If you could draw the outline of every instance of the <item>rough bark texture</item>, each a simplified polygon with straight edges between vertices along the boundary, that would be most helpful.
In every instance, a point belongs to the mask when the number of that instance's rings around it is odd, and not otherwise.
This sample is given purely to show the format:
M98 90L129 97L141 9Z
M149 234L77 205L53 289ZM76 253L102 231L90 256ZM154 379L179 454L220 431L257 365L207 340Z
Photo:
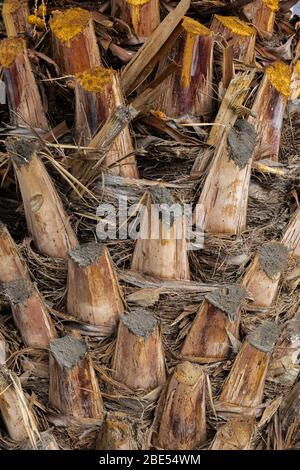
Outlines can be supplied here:
M77 245L77 240L52 181L43 163L36 154L36 149L35 145L32 141L21 138L12 138L6 139L6 144L7 150L11 157L21 192L28 229L36 245L40 252L51 257L65 258L69 249Z
M145 212L141 217L141 225L138 239L136 242L130 269L160 278L165 279L189 279L189 267L187 253L186 231L187 229L185 215L174 216L174 220L166 221L168 217L167 212L165 222L163 213L161 218L157 207L154 207L154 203L159 204L169 203L171 205L175 202L164 198L169 195L166 189L163 193L155 190L155 200L150 194L146 193L144 198Z
M78 418L87 418L96 419L100 424L103 418L103 403L97 380L91 359L87 350L86 344L81 340L66 335L65 337L52 341L49 348L50 354L49 373L50 371L49 398L51 405L62 413Z
M212 76L213 60L213 39L211 31L199 23L189 18L185 17L183 21L183 31L168 55L168 61L173 60L179 67L166 81L164 91L158 101L157 108L171 118L181 118L184 120L190 118L197 121L201 119L208 121L212 113L213 101ZM167 65L165 59L160 67L164 69Z
M86 322L99 326L103 336L108 336L116 329L120 316L124 311L124 307L119 285L115 270L107 248L95 243L90 243L80 246L69 252L68 269L68 291L67 298L68 312L76 317L81 321Z
M127 414L115 412L110 412L107 416L99 433L96 444L96 450L116 450L120 451L129 450L136 450L136 443L134 438L134 434L130 423L127 418Z
M260 34L262 34L267 37L271 36L273 33L274 24L276 12L279 8L279 1L277 0L265 1L267 0L254 0L244 7L243 11L245 15L252 23L258 30Z
M201 366L187 362L183 362L176 367L171 378L164 391L158 409L158 446L163 449L190 450L202 444L206 439L206 422L205 389L205 375Z
M28 1L26 0L4 0L3 5L2 11L2 15L6 31L8 37L14 37L21 33L25 33L30 31L30 26L27 20L29 14Z
M121 317L119 326L112 367L114 379L133 390L151 390L163 384L166 379L165 362L161 331L156 321L152 315L142 310L137 310Z
M215 15L211 25L211 29L230 45L232 49L233 58L236 60L246 64L250 64L254 62L255 50L256 32L253 27L242 21L237 17Z
M53 55L56 62L60 68L62 73L72 75L99 66L101 63L100 55L91 14L86 10L79 8L72 8L64 11L55 11L50 22L50 27L52 32L53 50Z
M213 450L235 450L239 451L244 450L249 450L252 448L251 443L253 437L255 433L256 427L256 423L254 418L250 417L239 417L237 418L232 418L226 423L220 426L215 436L210 449Z
M160 7L159 0L112 0L112 15L125 21L133 30L135 34L139 39L143 40L149 37L159 24L160 22Z
M39 92L35 78L33 74L27 53L26 42L21 38L9 38L3 39L0 43L0 65L3 69L4 80L6 87L12 124L17 126L22 124L36 128L47 129L48 127L47 119L43 109L43 104Z
M4 283L9 282L15 281L20 278L24 279L29 278L28 271L24 261L21 258L17 247L8 230L6 226L0 222L0 282Z

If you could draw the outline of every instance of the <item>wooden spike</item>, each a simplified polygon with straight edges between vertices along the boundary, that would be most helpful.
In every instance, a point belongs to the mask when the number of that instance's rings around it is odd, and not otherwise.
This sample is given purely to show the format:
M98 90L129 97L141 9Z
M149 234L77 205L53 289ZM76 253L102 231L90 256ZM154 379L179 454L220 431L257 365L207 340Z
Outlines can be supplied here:
M243 8L243 12L247 18L251 21L254 26L258 29L259 33L269 38L273 33L274 24L276 12L278 11L279 7L279 0L255 0L250 2Z
M132 427L125 413L113 412L108 413L104 423L103 424L96 442L96 450L116 450L120 451L129 450L137 450L136 444L133 433Z
M236 358L228 376L224 384L218 401L215 405L216 411L220 412L221 416L233 413L248 415L255 415L257 412L257 408L262 402L264 387L266 377L271 354L277 339L277 329L276 325L270 322L266 321L249 334L243 344L241 349Z
M231 46L234 59L247 65L253 63L255 54L256 29L254 28L238 18L234 16L226 16L214 15L211 26L211 30L218 34Z
M55 438L53 434L47 431L40 433L39 439L37 440L36 445L34 450L44 450L48 451L55 450L60 450L60 449ZM23 446L22 445L21 450L33 450L32 444L28 439Z
M36 245L40 252L51 257L65 258L69 249L76 246L78 242L67 217L64 211L63 206L52 181L42 161L38 158L35 143L29 140L22 138L9 137L6 140L7 151L11 156L15 172L20 187L28 229Z
M124 307L121 295L119 283L108 251L105 246L93 242L81 245L69 252L68 269L68 289L67 300L68 312L82 321L90 323L101 327L101 332L104 336L108 336L116 329L120 316L124 311Z
M133 390L151 390L163 384L166 379L165 362L161 331L157 322L151 314L143 310L135 310L127 314L122 316L120 320L112 367L114 379Z
M220 426L215 436L211 446L209 450L235 450L239 451L244 450L249 450L252 448L251 443L256 430L256 425L255 418L251 417L239 417L230 419L227 423Z
M200 23L185 16L182 23L183 31L170 52L168 52L168 58L163 60L160 66L161 70L173 59L180 67L168 78L164 87L164 91L158 101L157 107L169 117L176 118L190 118L194 120L202 119L205 121L209 120L213 110L213 98L212 79L213 57L213 37L211 31Z
M265 75L261 82L252 107L252 112L256 117L249 116L248 121L254 125L258 135L257 144L257 153L262 159L261 153L265 153L271 159L277 161L278 157L283 119L287 101L290 96L291 90L291 72L288 66L281 62L276 62L265 69Z
M19 442L24 440L28 437L38 434L36 422L23 391L19 378L12 372L1 366L0 371L0 407L1 415L10 437L14 440Z
M300 382L297 382L288 394L283 400L280 406L279 411L279 419L281 426L282 436L284 441L283 444L283 449L293 449L299 435L300 425L300 416L299 412L300 404Z
M160 58L159 52L167 42L180 23L183 17L189 8L190 4L190 0L181 0L177 5L175 9L169 13L159 25L145 44L140 48L138 52L126 66L122 72L121 79L123 89L126 94L130 93L138 87L149 75Z
M20 278L26 279L30 277L29 276L27 268L24 262L21 258L18 249L7 228L1 221L0 223L0 282L4 283L8 282L15 281Z
M188 362L184 362L177 365L159 403L157 414L158 426L158 437L157 435L158 447L163 449L178 450L190 450L202 444L206 439L206 416L205 393L205 375L201 366Z
M207 295L200 308L182 347L181 354L186 358L197 358L197 362L214 362L223 360L229 355L231 343L228 332L238 339L239 337L240 311L240 306L241 302L245 296L245 290L239 286L234 286L214 291Z
M268 375L268 379L270 379L283 384L293 385L299 374L300 352L300 309L298 313L294 318L286 322L284 326L271 358Z
M18 279L18 280L3 284L4 291L10 303L13 315L14 321L20 333L25 346L41 348L48 348L50 341L56 336L54 327L45 304L39 293L29 280L25 279Z
M165 279L189 280L189 266L187 254L187 243L186 239L187 233L186 219L182 212L182 207L177 204L175 209L179 209L179 213L170 214L161 207L161 218L157 205L167 204L169 208L175 203L170 193L165 189L156 188L145 194L145 210L142 215L140 227L139 237L136 243L131 264L131 269L140 272L160 278Z
M2 67L8 98L11 121L13 125L22 125L31 126L35 128L48 129L47 119L43 109L43 106L37 85L31 67L27 53L26 42L21 38L8 38L0 41L0 66Z
M160 9L159 0L112 0L112 17L119 18L129 25L133 30L136 36L143 41L149 37L160 23Z
M7 357L8 350L8 346L4 337L0 331L0 366L1 366L5 365Z
M49 398L51 406L58 409L61 413L78 418L91 418L101 422L103 418L103 404L102 399L93 365L85 343L81 340L66 335L65 337L51 341L49 348L50 354L49 371L50 375L49 392Z
M271 241L266 243L259 248L258 252L246 272L243 279L242 284L250 295L251 297L251 305L258 307L270 307L274 301L278 290L279 282L282 273L287 266L288 258L288 250L283 244L275 241Z
M250 86L255 74L255 73L251 71L249 72L237 74L230 82L225 94L214 122L215 124L212 128L209 136L207 142L210 145L216 146L224 133L224 128L229 128L233 127L239 115L239 108L243 105L244 101L248 94Z
M125 102L121 90L119 78L115 71L99 66L94 69L85 71L76 75L76 85L75 89L76 105L76 114L75 137L78 144L85 146L91 143L92 138L103 123L109 119L118 106L123 106ZM132 178L138 178L138 173L135 158L133 154L134 150L128 126L126 126L120 133L115 140L111 148L107 151L103 164L111 174ZM84 177L79 179L84 185L86 182L86 178ZM86 161L83 167L87 166Z
M27 0L4 0L2 10L2 15L4 24L6 29L7 37L14 37L21 33L25 33L30 31L30 27L27 20L29 15L29 9Z
M237 235L243 232L246 228L248 197L252 161L256 140L256 134L253 126L240 118L236 123L234 128L229 131L228 136L224 133L222 138L216 148L209 172L204 184L198 203L202 209L200 219L204 218L204 228L208 233L219 234Z
M100 55L94 28L92 17L89 11L77 7L61 11L55 11L49 23L52 32L53 50L54 59L60 68L62 73L67 74L74 74L99 66L101 62Z

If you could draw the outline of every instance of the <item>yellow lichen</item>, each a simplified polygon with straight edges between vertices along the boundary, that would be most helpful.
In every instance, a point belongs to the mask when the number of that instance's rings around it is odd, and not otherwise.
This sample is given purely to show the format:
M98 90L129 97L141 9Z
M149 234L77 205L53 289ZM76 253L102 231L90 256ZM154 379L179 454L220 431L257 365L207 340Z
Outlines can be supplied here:
M185 31L196 35L205 36L211 34L210 30L200 23L188 17L184 17L182 24L183 27Z
M270 7L270 10L274 11L278 11L279 7L279 0L263 0L263 2L269 9Z
M75 77L78 82L85 90L90 92L99 93L103 92L106 86L111 83L114 73L113 69L108 69L100 66L91 70L87 70L83 72L76 74Z
M40 29L43 29L45 27L45 23L44 23L43 19L33 14L28 16L27 21L30 25L36 26Z
M16 58L20 53L24 52L25 47L25 43L23 39L19 38L9 38L3 39L0 43L0 66L7 68L11 67L14 62Z
M231 16L226 17L218 15L215 15L215 18L220 22L227 28L235 34L242 36L250 36L255 34L255 29L237 17Z
M288 66L282 62L276 62L270 66L266 70L266 74L268 78L276 90L282 95L286 98L290 98L291 89L292 73Z
M47 8L45 4L43 3L38 7L37 11L37 15L41 17L45 17L47 13Z
M182 25L186 33L185 41L181 74L181 80L182 86L186 88L190 86L191 73L191 69L192 65L193 57L194 46L196 41L197 36L207 36L211 34L210 30L198 22L188 17L184 17Z
M150 0L126 0L126 1L129 5L136 6L141 6L147 3L149 3Z
M88 11L78 7L69 9L63 12L57 12L50 21L50 27L54 35L60 40L64 42L70 41L84 30L90 20L90 14Z

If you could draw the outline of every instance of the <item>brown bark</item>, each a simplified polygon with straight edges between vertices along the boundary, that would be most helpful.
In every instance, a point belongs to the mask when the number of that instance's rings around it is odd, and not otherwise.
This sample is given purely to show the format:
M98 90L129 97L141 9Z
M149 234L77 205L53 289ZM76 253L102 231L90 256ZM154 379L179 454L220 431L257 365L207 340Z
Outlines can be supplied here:
M162 209L160 218L158 207L154 207L154 204L167 204L170 208L174 202L168 190L164 189L156 189L144 195L145 210L141 218L139 237L136 243L130 269L159 278L166 279L189 279L189 266L187 254L187 240L186 242L187 230L186 219L182 212L182 206L178 207L182 215L174 213L174 218L172 213L168 222L169 214Z
M107 248L103 245L95 243L87 243L74 249L69 252L68 268L68 285L67 304L68 312L82 321L90 323L101 327L101 335L108 336L116 329L120 316L124 311L124 306L117 277Z
M128 314L122 316L120 320L112 367L113 373L113 378L123 385L133 390L144 390L146 391L154 389L165 382L166 377L164 351L162 341L162 334L157 322L151 314L141 310L135 310Z
M300 416L299 412L300 402L300 382L298 382L290 391L286 397L284 397L283 401L280 406L279 413L279 419L281 424L281 428L283 440L283 449L293 449L295 444L299 440L300 424Z
M98 436L96 444L96 450L117 450L121 451L128 450L137 450L136 444L133 432L132 427L127 418L127 414L115 412L109 412L103 424Z
M238 18L239 17L214 15L211 26L211 30L215 32L216 34L221 36L232 49L233 59L234 59L247 65L253 63L255 55L255 50L256 32L254 28Z
M133 30L135 34L140 40L144 40L148 38L160 23L160 9L159 0L112 0L112 16L118 18L119 18L129 25Z
M4 0L3 4L2 13L3 21L6 29L7 37L14 37L21 33L25 33L30 31L30 27L27 21L29 14L28 0Z
M90 12L81 8L72 8L62 11L55 11L50 22L50 28L52 32L53 50L53 58L60 68L62 73L71 75L99 66L101 62L99 51L92 18Z
M210 118L213 108L212 72L213 62L213 39L211 31L201 24L185 16L182 24L183 31L168 55L169 59L165 59L161 64L160 69L167 66L166 60L173 60L179 65L178 69L167 79L164 87L164 91L158 101L157 107L169 117L198 120L202 118L205 122Z
M0 65L3 69L4 80L6 87L12 124L17 125L23 124L31 126L35 128L48 129L47 119L43 109L43 106L37 85L31 67L27 53L26 42L21 38L8 38L0 41Z
M268 374L268 378L280 383L291 385L296 381L299 374L300 352L300 310L295 317L285 323L278 341L271 357L270 365Z
M249 117L248 121L254 125L258 135L257 144L257 158L262 158L265 156L276 161L278 160L278 156L281 136L281 132L286 104L291 92L291 72L288 66L281 62L276 62L265 69L265 75L261 82L252 107L252 111L257 117Z
M84 146L89 145L97 131L111 116L118 106L124 106L124 100L121 89L118 75L113 71L100 66L91 70L86 70L82 73L76 75L76 86L75 90L76 104L75 138L77 143ZM113 144L106 154L103 163L110 173L115 175L132 178L138 178L138 173L135 158L133 154L134 150L128 126L126 126L116 138ZM81 166L81 173L87 165L85 161Z
M36 443L36 445L34 449L33 449L32 445L29 440L23 445L21 449L24 450L44 450L48 451L53 450L60 450L60 449L54 436L50 432L46 431L41 433L40 432L39 438Z
M18 378L14 373L9 371L5 367L0 367L0 409L2 417L10 438L16 441L22 441L31 435L37 433L37 425L34 417L30 409Z
M274 24L276 12L278 11L279 7L279 0L254 0L247 5L243 8L243 12L247 18L251 21L254 26L258 29L259 33L269 38L273 33Z
M20 278L29 279L29 274L25 262L22 260L17 247L8 230L6 226L0 222L0 282L4 283L9 282L15 281Z
M15 281L6 283L3 286L7 297L10 303L13 315L14 321L20 333L25 346L41 348L48 348L50 341L56 336L54 327L45 304L39 293L29 280L19 279Z
M239 417L237 418L232 418L226 423L220 426L215 436L211 446L209 450L235 450L239 451L244 450L248 450L252 449L251 442L256 429L255 420L253 417Z
M289 250L289 255L290 263L294 265L291 271L289 271L285 279L290 282L292 286L296 288L300 281L300 209L298 209L293 216L287 228L283 237L282 242Z
M205 393L205 375L201 366L187 362L183 362L176 367L159 403L158 414L157 419L159 420L158 427L158 447L163 449L178 450L190 450L202 444L206 439L206 416Z
M214 362L224 360L229 354L231 345L228 332L238 339L239 337L240 311L240 304L245 294L244 290L238 286L234 286L225 290L213 291L211 294L207 295L200 308L182 347L181 354L186 358L197 359L197 362Z
M251 297L251 305L258 307L270 307L273 303L276 297L281 276L286 266L288 259L288 252L286 248L282 243L276 242L268 242L261 246L258 252L246 272L243 279L242 284L250 295Z
M28 229L39 251L45 255L52 257L65 258L69 249L76 246L78 242L67 217L64 211L62 203L57 193L53 183L44 165L37 155L35 144L29 140L11 137L6 140L7 151L11 156L14 168L18 181L23 201L25 213Z
M248 197L252 161L256 136L252 125L249 129L244 120L239 120L236 124L239 129L237 134L233 127L230 132L242 136L249 142L253 142L253 148L247 147L242 149L242 144L231 146L228 140L229 136L224 133L216 148L213 159L198 202L201 208L198 224L204 219L204 228L208 233L235 235L241 234L246 228ZM237 158L235 158L233 152L237 152Z
M49 348L50 352L49 373L50 373L49 394L49 398L51 406L57 409L62 413L77 418L91 418L101 422L103 418L103 404L102 399L93 365L85 343L81 340L67 336L52 341Z
M237 356L222 389L219 400L215 405L216 410L222 414L235 413L247 415L255 415L257 411L257 407L261 405L266 377L271 354L277 338L277 330L276 325L270 322L265 322L254 330L245 340L240 351Z

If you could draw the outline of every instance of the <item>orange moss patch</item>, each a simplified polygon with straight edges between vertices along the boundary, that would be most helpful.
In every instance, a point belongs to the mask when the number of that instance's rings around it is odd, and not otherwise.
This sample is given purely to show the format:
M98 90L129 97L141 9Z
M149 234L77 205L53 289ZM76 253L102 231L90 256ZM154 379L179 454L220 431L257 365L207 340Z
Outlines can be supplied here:
M90 92L99 93L103 92L106 86L111 83L114 75L114 71L112 69L108 69L100 66L90 70L89 70L76 74L75 77L78 82L85 90Z
M215 15L215 18L220 22L227 28L235 34L237 34L241 36L250 36L255 34L256 33L255 29L237 17L231 16L226 17L218 15Z
M16 58L19 54L24 52L25 48L25 41L20 38L9 38L3 39L0 43L0 66L5 67L3 68L8 68L12 66Z
M276 62L270 66L266 70L266 74L272 84L276 90L286 98L289 98L291 93L291 89L292 75L291 71L287 65L282 62Z
M50 27L54 35L60 40L64 42L68 42L74 38L83 31L88 24L90 20L91 16L88 11L81 8L72 8L62 12L56 12L53 17L50 21Z
M182 24L183 27L185 31L191 33L195 35L205 36L211 34L211 33L210 29L209 29L200 23L188 17L184 17Z

